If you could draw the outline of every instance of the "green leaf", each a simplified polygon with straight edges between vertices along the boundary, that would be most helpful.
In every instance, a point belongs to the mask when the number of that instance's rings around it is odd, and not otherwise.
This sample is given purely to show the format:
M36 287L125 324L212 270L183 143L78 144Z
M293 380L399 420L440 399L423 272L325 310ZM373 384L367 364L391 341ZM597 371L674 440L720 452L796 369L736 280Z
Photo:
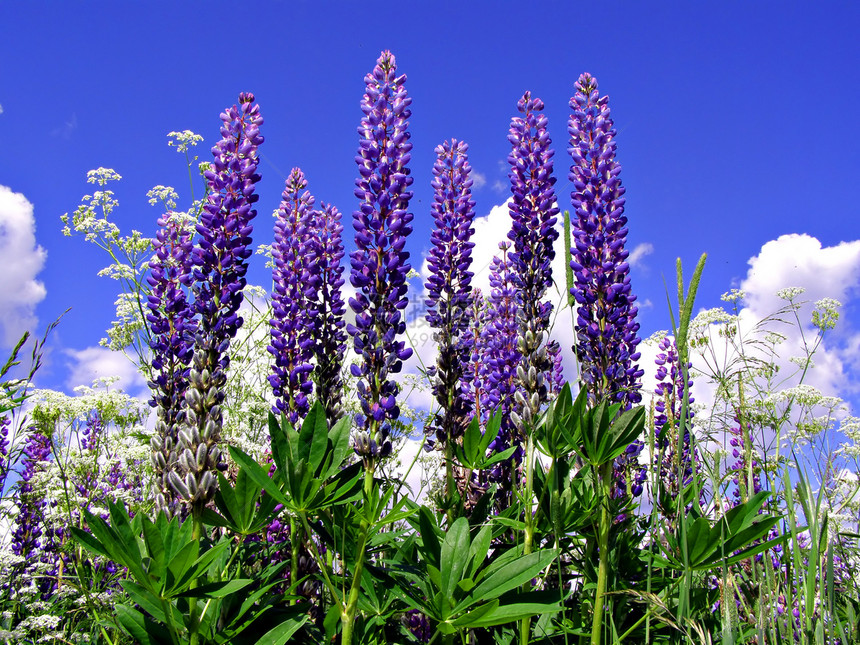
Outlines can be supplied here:
M181 597L203 598L201 597L223 598L244 588L253 583L255 579L234 579L232 580L215 582L199 586L193 589L187 590L177 595Z
M281 491L277 483L269 477L267 472L252 458L241 450L233 446L228 446L230 454L234 461L243 468L247 469L249 477L279 503L288 508L292 509L293 505ZM272 444L274 447L274 439Z
M425 505L419 508L419 526L421 535L422 549L422 553L426 561L430 564L439 567L440 563L441 545L439 541L437 528L435 518L432 513Z
M512 561L507 562L493 571L455 607L455 613L477 602L493 599L524 584L552 563L559 553L558 549L545 549L534 553L518 557Z
M441 548L440 572L441 578L440 590L448 599L453 599L455 587L462 577L469 559L470 541L468 520L462 517L457 519L448 531Z
M331 442L331 461L326 471L321 474L322 479L326 480L339 471L345 460L352 451L349 445L349 441L351 425L349 417L342 417L331 429L328 434L329 441Z
M115 608L117 618L120 625L136 642L142 645L157 645L171 643L173 642L167 629L145 616L140 612L125 605L118 604Z
M326 454L328 445L328 431L324 408L321 402L317 399L312 406L302 425L301 432L299 436L299 453L308 464L308 469L311 476L315 477L319 475L320 467Z

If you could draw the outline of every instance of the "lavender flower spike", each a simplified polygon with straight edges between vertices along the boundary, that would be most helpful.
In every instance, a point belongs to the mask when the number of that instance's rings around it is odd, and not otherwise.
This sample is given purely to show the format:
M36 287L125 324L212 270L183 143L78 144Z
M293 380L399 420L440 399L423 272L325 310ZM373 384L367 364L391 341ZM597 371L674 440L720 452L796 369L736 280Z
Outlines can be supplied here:
M277 416L285 412L289 422L294 425L307 414L309 407L308 398L313 386L309 374L314 370L310 360L312 339L309 334L310 303L304 294L308 280L308 261L309 233L313 215L312 208L315 199L305 190L307 183L301 169L294 168L287 180L282 200L276 216L273 252L273 317L271 321L271 345L267 348L274 358L273 373L268 377L277 399L273 411Z
M571 196L576 215L573 228L574 245L571 249L575 285L572 292L578 303L576 329L577 343L574 349L580 362L582 378L592 403L608 398L628 406L641 401L639 380L643 373L634 362L639 359L635 299L630 286L628 253L625 249L627 219L624 215L624 190L619 179L620 167L615 160L616 134L610 114L607 96L599 97L597 82L590 74L583 74L575 85L577 92L569 103L573 111L569 124L571 165L570 180L574 187Z
M313 373L317 399L323 402L329 427L333 426L343 415L341 371L344 359L346 339L344 316L345 310L341 289L344 283L342 260L345 254L342 239L343 225L341 221L342 216L336 207L322 203L322 210L314 211L308 249L308 266L309 274L305 296L311 303L312 317L310 331L313 342L312 348L316 366Z
M546 342L552 305L544 296L552 281L551 262L554 257L553 243L558 237L556 225L558 209L555 197L551 143L547 129L548 118L543 114L544 103L527 91L517 105L522 116L512 119L508 138L512 145L512 151L508 158L513 199L509 208L513 225L507 237L514 243L510 258L518 292L519 350L523 360L516 370L523 391L517 398L517 410L512 413L516 426L523 432L547 400L547 380L552 374L553 364L546 352Z
M471 264L471 252L474 245L470 240L473 233L474 202L471 198L471 169L467 157L468 145L452 139L435 148L437 158L433 170L434 203L431 208L436 225L431 235L432 248L428 260L430 275L425 286L428 292L426 317L430 327L436 330L434 337L438 344L438 351L433 392L441 408L440 414L427 429L444 445L462 435L469 421L471 405L464 393L462 382L470 348L464 341L469 322L469 310L472 272L468 270Z
M411 233L413 216L407 209L412 193L408 189L412 182L407 164L411 159L408 126L410 100L404 86L405 76L397 76L394 56L389 51L383 51L372 73L365 76L366 90L361 106L364 116L358 129L361 139L356 161L360 169L355 192L361 205L353 215L356 251L351 254L351 284L358 290L349 303L356 315L355 324L347 327L361 361L351 367L352 374L358 378L357 389L362 412L356 416L357 431L353 439L355 449L370 469L378 458L391 452L390 424L400 416L396 400L400 388L390 375L398 373L412 352L397 336L406 332L402 310L408 305L406 276L411 266L408 262L409 253L404 251L406 237Z
M238 314L246 282L247 260L251 254L251 222L256 215L253 205L259 197L254 194L259 160L257 150L263 139L259 131L262 119L252 93L241 93L237 104L222 114L222 140L213 148L214 162L205 175L209 188L208 197L197 230L201 238L193 251L195 311L199 316L192 367L189 374L189 387L186 393L186 424L179 432L178 464L184 476L171 472L170 483L179 495L196 511L202 508L215 492L218 483L213 471L224 467L219 446L226 371L229 361L227 350L242 321Z

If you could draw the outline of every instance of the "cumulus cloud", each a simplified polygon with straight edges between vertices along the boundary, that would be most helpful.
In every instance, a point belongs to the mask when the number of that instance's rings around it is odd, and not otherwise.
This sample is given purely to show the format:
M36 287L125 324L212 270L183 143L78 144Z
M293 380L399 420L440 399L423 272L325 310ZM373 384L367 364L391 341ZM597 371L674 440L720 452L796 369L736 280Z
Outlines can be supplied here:
M760 315L764 315L780 306L782 302L776 295L776 291L789 287L801 287L805 289L803 299L815 301L828 297L844 302L853 295L860 283L860 240L842 243L831 247L823 247L820 241L806 234L790 234L766 243L758 255L749 260L749 271L739 288L747 294L745 301L748 308Z
M35 306L45 298L46 291L42 282L36 280L36 276L44 266L46 251L36 244L33 206L22 194L14 192L6 186L0 186L0 255L4 260L4 275L0 285L0 339L4 345L11 345L26 331L36 326Z
M124 354L101 347L94 346L79 350L68 349L64 352L70 359L68 363L69 375L66 384L69 390L81 385L88 386L92 385L97 379L114 377L118 378L115 387L120 388L127 393L138 398L148 398L149 392L146 382L135 366Z

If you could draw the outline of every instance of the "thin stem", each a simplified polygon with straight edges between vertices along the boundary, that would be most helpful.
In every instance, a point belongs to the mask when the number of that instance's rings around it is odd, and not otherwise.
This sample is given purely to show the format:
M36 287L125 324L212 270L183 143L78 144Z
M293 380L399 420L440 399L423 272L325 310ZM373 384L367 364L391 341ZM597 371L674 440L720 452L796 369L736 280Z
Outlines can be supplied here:
M602 634L604 601L608 571L608 549L611 517L610 519L609 506L611 492L612 462L599 465L598 475L599 479L601 502L598 530L598 552L599 564L597 585L595 595L592 626L591 645L600 645Z

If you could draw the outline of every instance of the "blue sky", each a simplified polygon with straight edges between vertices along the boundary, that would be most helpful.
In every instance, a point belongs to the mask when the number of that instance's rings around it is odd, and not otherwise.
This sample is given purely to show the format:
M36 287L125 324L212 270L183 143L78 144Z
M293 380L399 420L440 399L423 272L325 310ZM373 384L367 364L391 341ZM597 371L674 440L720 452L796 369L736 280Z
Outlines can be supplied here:
M272 241L271 218L290 168L301 166L318 201L334 202L344 213L349 244L363 78L384 48L394 53L411 97L415 228L408 245L418 269L429 244L433 147L452 136L469 142L471 165L481 178L475 191L478 215L484 217L507 199L507 130L518 100L526 89L544 100L556 153L557 192L562 209L569 208L567 137L568 103L579 73L591 72L611 101L629 220L628 250L637 249L631 284L641 303L642 337L668 327L663 280L673 281L675 257L682 256L689 272L702 252L710 254L698 302L703 307L720 306L719 295L735 286L753 291L753 313L765 313L776 288L806 285L811 299L831 296L844 301L842 326L828 347L838 368L827 380L841 395L856 397L852 380L860 371L860 219L854 191L860 166L860 86L855 80L860 54L860 5L849 2L796 2L526 3L500 2L411 2L391 10L380 4L352 2L4 2L0 6L0 125L5 145L0 160L0 246L9 271L0 285L0 345L27 326L40 331L63 310L72 307L52 337L40 385L68 390L87 374L81 363L107 370L120 364L94 349L112 319L117 284L95 275L108 261L97 248L61 234L60 214L72 211L91 187L84 183L88 169L112 167L124 177L114 188L120 205L114 219L122 230L153 235L160 210L147 203L146 192L156 184L175 185L185 205L189 197L183 159L167 146L167 132L188 129L205 136L205 145L197 149L202 161L218 137L219 113L243 91L255 92L265 121L255 243ZM487 249L505 235L504 221L497 218L485 226ZM249 281L267 287L271 280L258 257Z

